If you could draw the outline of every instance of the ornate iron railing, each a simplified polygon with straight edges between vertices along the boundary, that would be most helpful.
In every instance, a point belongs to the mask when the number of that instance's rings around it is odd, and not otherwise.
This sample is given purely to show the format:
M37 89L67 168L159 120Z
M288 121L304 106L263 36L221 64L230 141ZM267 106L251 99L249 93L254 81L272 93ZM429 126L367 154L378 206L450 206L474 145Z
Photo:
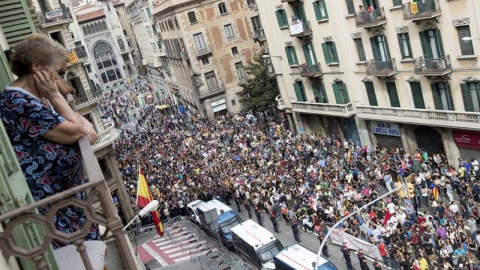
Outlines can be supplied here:
M31 204L0 215L0 222L5 225L4 231L0 233L0 248L5 258L12 256L33 261L37 269L47 270L44 255L48 250L52 239L69 244L75 245L86 270L92 270L92 260L88 256L84 241L89 232L91 225L95 223L105 226L113 235L126 268L127 269L138 269L134 255L126 237L122 230L123 224L118 214L96 158L87 138L83 137L79 140L79 144L84 164L89 181L83 184L51 196ZM70 234L63 233L57 230L53 222L53 218L57 211L68 206L75 206L81 208L86 216L86 220L81 229ZM16 246L13 231L17 225L31 223L40 224L46 234L41 245L28 248L23 248ZM37 213L36 208L48 206L47 216ZM87 192L87 200L80 200L76 195L80 192ZM103 213L95 212L93 205L100 203Z
M358 27L364 27L375 26L386 21L385 13L383 7L382 7L378 9L374 9L372 12L364 11L358 12L354 14L355 19L357 28Z
M445 55L447 56L441 58L435 59L426 59L422 57L416 58L414 64L414 70L415 74L424 75L432 74L433 75L442 75L447 72L451 71L451 64L449 55Z
M440 5L438 0L424 0L420 2L410 2L402 4L403 10L403 18L406 20L412 20L425 18L429 18L436 15L441 13Z
M72 16L69 8L64 7L56 10L50 10L43 13L38 14L42 25L44 25L52 23L60 23L66 20L72 20Z
M375 75L379 76L383 75L386 76L391 75L396 72L397 68L396 67L395 59L389 59L391 60L383 61L377 61L371 60L367 62L366 71L367 71L367 75Z
M320 63L319 63L312 65L304 64L300 65L300 76L305 77L316 77L321 75L322 73Z

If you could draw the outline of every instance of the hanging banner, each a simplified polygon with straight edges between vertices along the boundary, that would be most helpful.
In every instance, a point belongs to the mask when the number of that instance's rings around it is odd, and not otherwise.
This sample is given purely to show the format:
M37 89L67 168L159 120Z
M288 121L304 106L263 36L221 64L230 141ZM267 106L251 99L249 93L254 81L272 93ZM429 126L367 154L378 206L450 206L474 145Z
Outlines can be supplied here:
M476 149L480 149L480 133L472 131L460 130L453 130L453 135L456 145L460 147L471 148Z
M346 233L342 230L327 228L333 232L330 235L330 239L334 244L342 246L345 241L349 249L356 250L362 249L365 255L372 258L376 258L381 261L383 260L380 254L378 247L360 239Z
M400 129L398 125L393 123L370 121L372 134L373 133L391 136L396 136L400 137Z

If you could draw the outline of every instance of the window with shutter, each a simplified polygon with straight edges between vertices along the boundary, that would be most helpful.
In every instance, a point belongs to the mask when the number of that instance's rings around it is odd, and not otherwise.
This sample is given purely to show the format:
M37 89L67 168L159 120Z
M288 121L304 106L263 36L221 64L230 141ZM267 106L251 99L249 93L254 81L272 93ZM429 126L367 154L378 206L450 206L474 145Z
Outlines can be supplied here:
M423 97L423 94L421 90L421 86L419 82L411 82L410 85L413 99L415 108L420 109L425 109L425 105Z
M408 33L401 33L397 35L399 43L402 59L411 58L413 58L412 50L411 49L409 37Z
M355 7L353 1L354 0L346 0L347 9L349 14L355 14Z
M194 11L190 11L189 13L188 11L188 16L190 24L195 24L197 23L197 19Z
M354 39L354 41L356 45L357 52L359 60L360 61L366 61L366 57L363 45L362 39L360 38L356 39Z
M286 46L285 49L287 57L288 62L290 66L298 65L298 61L295 48L294 46Z
M463 55L474 55L473 42L471 41L466 42L462 41L462 38L467 37L471 37L471 35L470 30L468 25L464 25L466 26L460 26L456 27L458 33L460 46L462 54Z
M324 54L325 60L327 64L334 63L339 63L339 60L335 44L334 42L324 42L326 43L322 43L322 49Z
M400 107L400 104L398 95L395 83L393 82L386 82L386 85L388 94L390 101L391 107Z
M449 83L443 82L439 82L431 84L432 88L432 93L435 105L436 110L454 110L453 98L452 97Z
M285 10L281 9L276 11L276 15L278 23L280 28L288 26L288 21Z
M464 101L465 111L473 112L474 111L472 99L472 94L471 96L470 90L468 85L464 83L461 84L461 88L462 96Z
M365 82L365 84L367 95L369 101L369 105L372 106L378 106L378 104L375 92L374 87L372 82Z
M427 32L431 30L425 30L427 31L419 32L421 43L424 59L431 59L433 58L432 54L432 50L429 39L429 32Z
M337 104L345 104L350 102L348 92L346 86L343 82L336 82L332 83L332 84L336 101Z
M325 0L318 0L313 2L313 5L317 21L318 20L323 20L328 19L328 15L326 5Z
M324 84L319 82L312 82L312 87L315 97L315 102L322 103L328 103L328 99L325 91Z
M480 82L470 82L466 84L461 84L462 88L462 95L464 91L464 87L465 87L465 91L469 94L465 97L465 95L464 94L465 107L466 112L467 111L471 111L480 112ZM465 98L467 97L470 99L466 100ZM471 110L466 109L471 107Z
M301 82L295 82L294 84L294 88L297 99L297 101L301 102L305 102L307 101L305 92L304 91L303 83Z

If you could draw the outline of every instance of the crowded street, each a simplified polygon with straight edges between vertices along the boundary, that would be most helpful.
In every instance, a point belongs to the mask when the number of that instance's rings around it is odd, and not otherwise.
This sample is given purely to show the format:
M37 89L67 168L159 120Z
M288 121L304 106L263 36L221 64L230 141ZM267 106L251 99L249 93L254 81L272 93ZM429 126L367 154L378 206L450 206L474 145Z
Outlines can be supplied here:
M441 269L448 264L463 268L477 261L478 240L476 234L478 192L476 181L478 166L478 160L464 160L460 168L450 167L443 153L428 153L413 149L411 153L395 147L371 146L332 137L324 137L313 134L296 135L290 132L285 119L273 110L255 114L217 117L215 121L204 119L189 107L185 112L158 110L154 105L141 107L135 97L145 88L146 80L136 86L126 86L105 97L100 109L121 127L130 123L131 128L123 128L121 138L115 143L115 154L133 205L135 200L138 165L142 167L155 199L159 200L161 219L166 221L177 216L186 216L186 204L197 199L206 201L216 198L231 206L244 220L251 219L273 232L286 246L299 242L316 252L328 229L342 218L404 182L408 192L401 189L350 218L339 227L350 235L377 246L382 257L378 264L366 253L370 267L380 269L428 269ZM347 256L355 269L366 269L355 253L343 254L339 245L329 244L322 254L341 269L346 267ZM294 238L291 226L295 220L300 230L299 240ZM271 216L275 216L277 230L273 225Z

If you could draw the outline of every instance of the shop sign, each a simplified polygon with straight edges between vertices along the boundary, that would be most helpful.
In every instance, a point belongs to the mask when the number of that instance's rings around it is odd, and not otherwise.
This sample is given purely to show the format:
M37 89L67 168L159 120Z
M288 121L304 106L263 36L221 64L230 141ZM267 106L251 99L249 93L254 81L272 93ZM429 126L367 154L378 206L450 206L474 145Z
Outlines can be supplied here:
M371 125L371 129L372 133L391 136L396 136L401 137L399 125L392 123L370 121Z
M453 132L453 136L456 144L458 145L456 146L462 147L480 149L480 133L471 131L455 130Z

